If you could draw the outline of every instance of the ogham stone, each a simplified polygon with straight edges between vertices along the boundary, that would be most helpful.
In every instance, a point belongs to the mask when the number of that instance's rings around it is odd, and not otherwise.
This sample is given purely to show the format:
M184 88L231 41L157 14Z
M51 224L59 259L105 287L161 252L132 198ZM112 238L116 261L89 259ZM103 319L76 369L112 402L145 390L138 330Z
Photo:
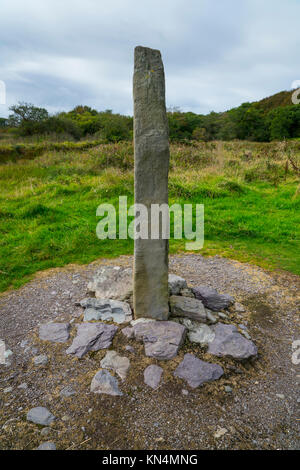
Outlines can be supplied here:
M167 320L169 314L168 301L168 239L163 239L163 234L160 226L158 239L151 239L151 217L150 212L151 204L168 204L168 182L169 156L168 125L165 102L165 83L164 70L160 51L139 46L135 48L133 85L134 115L135 203L145 205L148 210L148 239L136 239L134 251L134 280L133 299L135 318L153 318L159 320Z

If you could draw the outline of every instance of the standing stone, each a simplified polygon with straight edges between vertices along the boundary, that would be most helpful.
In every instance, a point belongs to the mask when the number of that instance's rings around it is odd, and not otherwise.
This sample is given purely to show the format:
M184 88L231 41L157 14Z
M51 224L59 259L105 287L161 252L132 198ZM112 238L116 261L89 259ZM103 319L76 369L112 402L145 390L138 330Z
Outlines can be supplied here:
M151 239L151 219L150 212L151 204L168 204L168 181L169 159L168 125L165 102L165 83L164 70L160 51L139 46L135 48L133 87L134 109L134 143L135 165L135 203L145 205L148 210L148 239L135 239L134 260L134 289L133 298L135 318L145 317L166 320L169 314L168 303L168 240L162 237L161 226L158 239Z

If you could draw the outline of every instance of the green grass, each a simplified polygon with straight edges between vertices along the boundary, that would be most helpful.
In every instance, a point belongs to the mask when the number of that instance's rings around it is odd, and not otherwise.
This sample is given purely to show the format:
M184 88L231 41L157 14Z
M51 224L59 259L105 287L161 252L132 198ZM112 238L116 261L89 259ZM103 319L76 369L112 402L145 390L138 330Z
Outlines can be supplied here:
M104 145L81 152L50 152L34 159L0 165L0 290L21 286L37 271L70 263L87 263L101 257L111 257L133 253L133 240L99 240L95 233L97 222L96 209L103 201L118 205L119 195L127 195L129 204L133 203L133 154L131 144L124 144ZM201 254L218 254L253 263L272 269L284 269L300 275L299 229L300 225L300 197L294 197L298 182L291 170L286 174L284 156L270 147L263 146L264 151L271 152L262 158L262 147L253 145L253 158L245 163L242 157L240 143L221 146L208 144L194 147L172 146L171 167L169 186L171 203L203 203L205 207L205 244ZM184 241L170 240L170 252L184 251ZM245 142L247 149L252 146ZM252 177L247 178L250 170Z

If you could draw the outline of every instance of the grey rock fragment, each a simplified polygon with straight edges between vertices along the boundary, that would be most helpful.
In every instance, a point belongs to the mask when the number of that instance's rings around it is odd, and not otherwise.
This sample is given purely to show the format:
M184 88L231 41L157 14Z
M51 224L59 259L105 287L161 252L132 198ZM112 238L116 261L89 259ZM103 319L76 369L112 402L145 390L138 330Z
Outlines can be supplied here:
M133 328L134 330L135 338L144 342L146 356L155 358L161 360L167 360L171 359L177 355L178 351L184 340L186 332L186 328L182 325L176 322L168 321L157 321L153 322L145 322L136 324Z
M116 351L110 350L111 351L107 351L106 356L101 360L100 364L102 368L106 369L110 369L114 371L123 381L126 377L127 373L130 366L130 362L128 358L124 356L120 356Z
M28 411L27 416L27 420L40 425L48 426L55 418L54 416L47 408L43 407L35 407Z
M204 324L198 324L200 325L194 327L194 329L188 332L188 337L191 342L197 343L204 347L205 346L214 339L215 334L209 326Z
M135 338L134 337L134 329L131 327L126 327L121 330L124 336L125 336L129 339Z
M48 323L40 325L39 330L39 336L41 340L63 343L69 340L70 323Z
M211 327L215 335L213 341L209 343L208 348L208 353L220 357L230 357L234 359L241 360L252 358L257 356L258 351L256 345L251 341L247 339L238 332L236 326L232 325L227 325L222 323L218 323L217 325Z
M118 300L104 299L87 298L80 302L81 306L86 309L84 313L84 321L100 320L103 321L112 321L119 324L131 321L132 319L132 314L130 306L127 302L123 302Z
M188 288L185 288L181 290L180 293L181 296L192 298L195 298L194 293L193 295L192 289Z
M76 394L76 392L72 386L70 385L64 386L60 393L60 396L63 397L68 397L72 396Z
M118 380L114 377L106 370L99 370L94 377L91 383L91 392L95 393L106 394L114 396L119 396L123 395L119 389Z
M174 274L169 274L168 277L168 286L170 295L179 295L181 290L183 289L187 289L187 285L186 280L181 277Z
M163 369L157 365L153 364L154 365L149 365L144 371L144 383L154 389L156 389L160 383L161 377L163 373Z
M181 296L170 296L170 309L173 316L178 317L185 317L205 323L207 322L207 314L206 310L201 301L194 298L189 298Z
M41 355L37 356L36 355L33 359L34 364L37 365L46 365L48 362L48 356L44 354Z
M118 327L114 325L98 322L100 323L82 323L77 326L77 335L74 339L71 346L66 350L66 354L73 354L80 358L84 356L87 352L92 351L96 351L107 348L112 344L112 340L118 329Z
M203 302L204 306L211 310L218 312L219 311L227 308L234 303L234 298L229 295L225 294L219 294L215 289L205 286L199 286L192 289L195 297Z
M127 300L132 296L133 288L133 283L132 278L133 274L131 268L125 268L118 266L103 266L98 270L93 279L88 285L88 291L95 294L95 297L101 299L112 299Z
M174 372L174 376L184 379L193 389L207 382L210 382L218 379L222 376L224 372L221 366L203 361L199 359L192 354L185 354L183 361L179 365Z
M39 450L56 450L56 446L53 442L50 441L40 444L38 448L36 449Z

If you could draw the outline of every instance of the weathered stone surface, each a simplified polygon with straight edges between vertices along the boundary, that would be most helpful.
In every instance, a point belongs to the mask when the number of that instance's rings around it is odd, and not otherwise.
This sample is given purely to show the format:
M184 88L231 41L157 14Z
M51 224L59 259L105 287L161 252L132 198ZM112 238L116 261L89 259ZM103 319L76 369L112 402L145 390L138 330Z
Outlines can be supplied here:
M199 286L192 289L194 294L197 299L202 301L205 307L216 312L223 309L227 308L234 303L234 298L229 295L225 294L219 294L215 289L205 286Z
M128 300L132 294L133 287L132 276L132 269L118 266L103 266L98 270L93 279L88 285L88 291L95 294L95 297L101 299L111 299Z
M218 319L216 315L215 315L208 309L206 309L207 321L208 323L213 324L217 323Z
M116 351L110 350L111 351L107 351L106 356L101 360L100 364L102 368L106 369L110 369L113 370L123 381L126 377L127 373L130 366L130 362L128 358L124 356L120 356Z
M134 337L134 331L132 327L126 327L121 330L124 336L125 336L129 339L135 338Z
M43 407L35 407L28 411L27 416L27 420L40 425L48 426L55 418L54 416L47 408Z
M185 289L181 289L180 294L182 296L191 298L195 298L194 293L193 293L191 288L183 288Z
M63 343L67 341L69 341L68 340L70 336L69 332L70 330L70 324L68 323L46 323L48 324L44 324L40 325L39 330L39 336L41 340L45 340L47 341Z
M7 349L6 348L5 341L0 339L0 365L10 366L11 364L13 352L11 350Z
M123 395L119 389L118 380L114 377L106 370L101 370L96 373L91 383L91 392L95 393L106 394L114 396L119 396Z
M53 442L50 441L40 444L38 448L36 449L39 450L56 450L56 446Z
M154 364L152 364L147 367L144 371L144 383L154 389L156 389L160 383L161 377L163 373L163 369L160 367Z
M61 390L60 395L62 397L68 397L72 396L76 394L76 392L72 386L71 385L67 385Z
M204 324L199 324L199 326L188 333L188 337L191 342L198 343L202 346L205 346L213 340L215 335L209 326Z
M132 321L132 314L130 306L127 302L117 300L107 299L103 299L87 298L80 302L81 306L86 309L84 313L84 321L100 320L103 321L112 321L119 324Z
M170 308L172 316L179 317L185 317L201 322L205 323L208 321L206 309L204 307L201 301L191 298L180 296L170 296Z
M169 274L168 279L169 294L172 295L179 295L181 290L183 289L187 289L187 285L186 280L181 277L174 274Z
M182 325L178 323L170 321L157 321L155 322L144 322L136 324L133 328L136 339L144 342L146 356L155 358L161 360L167 360L171 359L177 355L178 351L184 340L186 332L186 328Z
M208 348L208 353L220 357L230 357L238 360L242 360L257 356L257 348L253 342L247 339L238 332L236 326L219 323L216 325L211 327L215 335L213 341L209 343Z
M213 340L215 335L212 330L208 325L186 318L177 318L173 320L185 326L188 331L187 335L190 341L200 344L202 346L207 346L208 343Z
M46 365L48 362L48 356L44 354L36 356L33 359L34 364L37 365Z
M89 351L96 351L107 348L112 344L112 340L118 329L118 327L114 325L98 322L100 323L82 323L77 326L77 335L74 339L72 344L66 351L67 354L73 354L80 358Z
M136 319L131 321L130 324L133 326L138 325L136 324L143 323L152 322L156 321L155 319L145 318L141 318L143 317Z
M135 167L135 203L144 205L148 210L148 227L150 234L148 239L136 239L134 251L134 292L133 296L134 310L136 318L143 317L153 318L166 321L169 315L168 300L168 239L162 235L161 226L158 232L158 239L151 238L151 204L168 204L169 141L168 136L168 123L165 102L165 83L163 66L160 51L138 46L135 50L133 86L134 108L134 145Z
M192 354L185 354L183 361L179 365L174 372L174 376L184 379L193 389L207 382L210 382L218 379L222 376L224 372L221 366L203 361L199 359Z
M247 310L246 309L241 303L235 302L234 305L234 310L239 313L243 313Z

